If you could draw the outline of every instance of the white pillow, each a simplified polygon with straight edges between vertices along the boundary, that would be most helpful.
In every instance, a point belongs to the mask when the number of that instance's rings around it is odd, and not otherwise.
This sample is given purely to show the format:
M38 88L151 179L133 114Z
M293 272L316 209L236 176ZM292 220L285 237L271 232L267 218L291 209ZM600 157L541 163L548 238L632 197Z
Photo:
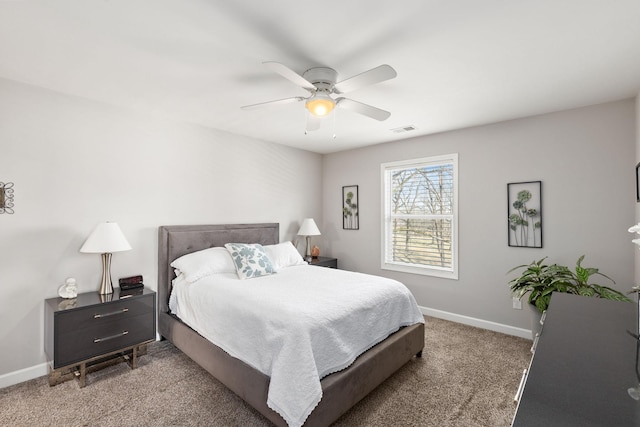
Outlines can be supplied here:
M173 261L170 265L181 273L187 282L191 283L203 277L214 274L221 273L232 273L236 271L233 261L227 250L223 247L214 247L187 254Z
M276 272L262 245L258 244L227 243L225 246L232 258L239 278L244 279L270 275Z
M278 271L283 268L291 266L306 264L306 263L298 251L290 241L277 244L264 246L264 249L272 263L275 270Z

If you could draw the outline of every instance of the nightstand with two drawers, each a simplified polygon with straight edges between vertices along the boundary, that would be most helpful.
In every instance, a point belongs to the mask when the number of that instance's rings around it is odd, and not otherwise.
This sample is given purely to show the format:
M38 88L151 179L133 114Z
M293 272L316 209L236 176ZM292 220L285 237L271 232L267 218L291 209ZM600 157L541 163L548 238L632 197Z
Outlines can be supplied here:
M337 258L325 257L315 257L317 258L313 258L309 261L309 265L315 266L319 266L337 269L338 267L338 262Z
M80 380L80 387L84 387L86 373L123 361L128 361L132 369L136 367L138 356L146 352L146 344L156 339L156 293L146 288L131 292L120 292L120 288L115 288L112 294L104 295L94 292L78 294L75 299L52 298L45 301L45 352L50 365L49 382L52 386L75 377Z

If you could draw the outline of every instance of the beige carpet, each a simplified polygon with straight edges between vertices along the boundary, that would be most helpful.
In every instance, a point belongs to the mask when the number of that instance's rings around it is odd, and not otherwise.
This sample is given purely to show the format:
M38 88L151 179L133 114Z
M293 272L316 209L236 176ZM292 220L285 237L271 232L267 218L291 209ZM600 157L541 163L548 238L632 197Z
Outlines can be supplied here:
M70 381L50 388L45 376L0 390L0 426L271 426L268 421L179 351L166 341L149 345L148 354L140 358L138 370L131 370L125 363L87 375L87 386L80 390L76 381ZM529 364L531 341L433 318L427 318L426 345L422 358L411 361L337 421L333 426L509 426L515 410L513 398L523 370Z

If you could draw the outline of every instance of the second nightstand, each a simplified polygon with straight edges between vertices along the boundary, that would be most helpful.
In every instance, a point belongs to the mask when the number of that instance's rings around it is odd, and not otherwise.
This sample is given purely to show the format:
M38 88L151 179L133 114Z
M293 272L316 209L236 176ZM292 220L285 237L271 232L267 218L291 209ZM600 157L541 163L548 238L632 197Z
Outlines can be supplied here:
M331 268L337 269L338 267L338 262L337 258L325 257L316 257L318 258L313 258L309 261L309 265L326 267Z

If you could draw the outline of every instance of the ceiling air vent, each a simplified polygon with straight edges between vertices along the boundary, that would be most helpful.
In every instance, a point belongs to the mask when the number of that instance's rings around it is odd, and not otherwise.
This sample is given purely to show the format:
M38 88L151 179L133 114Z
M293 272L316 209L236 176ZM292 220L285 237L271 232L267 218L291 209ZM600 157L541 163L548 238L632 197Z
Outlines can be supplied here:
M408 132L416 130L416 127L411 125L407 125L409 126L405 126L392 129L390 130L394 133L401 133Z

